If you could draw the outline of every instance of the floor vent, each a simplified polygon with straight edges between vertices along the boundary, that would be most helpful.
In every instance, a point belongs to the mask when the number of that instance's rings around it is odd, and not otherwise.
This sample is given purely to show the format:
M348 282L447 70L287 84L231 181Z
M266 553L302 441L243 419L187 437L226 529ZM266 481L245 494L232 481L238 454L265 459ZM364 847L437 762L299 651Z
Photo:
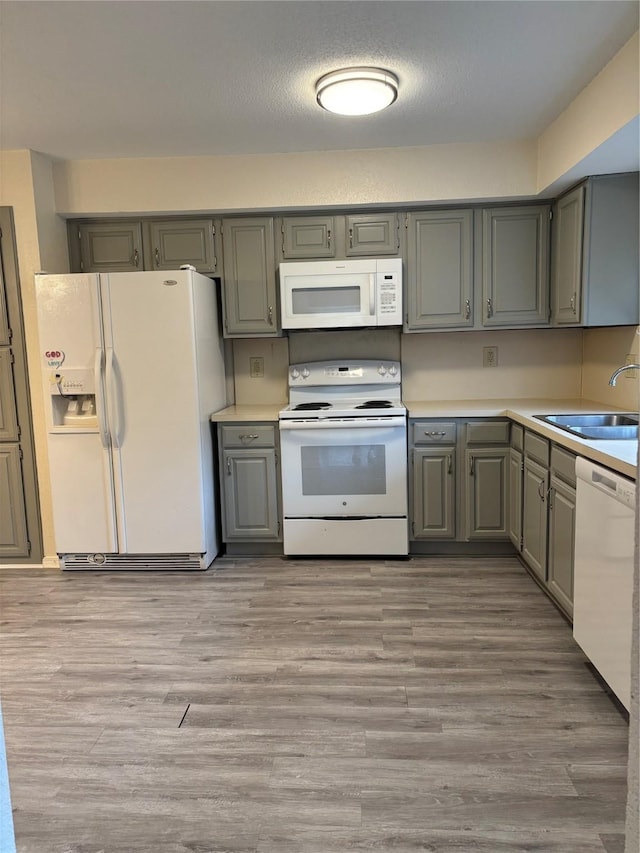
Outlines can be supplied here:
M161 571L182 571L186 570L199 571L205 569L201 554L135 554L86 553L82 554L63 554L59 555L62 570L74 570L111 571L115 570L130 571L148 570Z

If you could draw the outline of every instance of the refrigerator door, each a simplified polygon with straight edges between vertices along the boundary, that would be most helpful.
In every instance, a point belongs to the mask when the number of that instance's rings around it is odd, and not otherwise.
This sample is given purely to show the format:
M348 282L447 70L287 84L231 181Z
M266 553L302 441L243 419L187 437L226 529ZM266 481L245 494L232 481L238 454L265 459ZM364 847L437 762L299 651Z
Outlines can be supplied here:
M202 511L202 469L194 325L192 273L188 271L119 273L101 276L106 354L106 390L113 450L120 553L141 554L201 553L205 551Z
M89 553L118 551L115 517L111 454L102 405L104 397L102 370L104 362L98 276L91 274L72 275L37 275L35 280L45 408L47 425L49 461L56 547L58 553L84 552ZM91 427L65 424L65 414L77 388L95 398L99 417Z

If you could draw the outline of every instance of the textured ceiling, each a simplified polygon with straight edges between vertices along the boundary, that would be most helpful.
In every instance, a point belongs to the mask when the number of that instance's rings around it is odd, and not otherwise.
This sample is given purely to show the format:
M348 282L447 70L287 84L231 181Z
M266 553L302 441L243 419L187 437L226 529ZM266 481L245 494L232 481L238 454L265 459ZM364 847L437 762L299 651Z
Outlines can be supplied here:
M515 139L536 136L563 110L638 29L638 2L587 1L529 2L376 2L307 0L303 2L153 2L21 2L0 2L0 148L28 148L61 158L94 158L262 153L403 146ZM327 114L314 103L314 83L324 72L349 65L372 65L392 69L400 78L400 97L390 109L376 116L349 118Z

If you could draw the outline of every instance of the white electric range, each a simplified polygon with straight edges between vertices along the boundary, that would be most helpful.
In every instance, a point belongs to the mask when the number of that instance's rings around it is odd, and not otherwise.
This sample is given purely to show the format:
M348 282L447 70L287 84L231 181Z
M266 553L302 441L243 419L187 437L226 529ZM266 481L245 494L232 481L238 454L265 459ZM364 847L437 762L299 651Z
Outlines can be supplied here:
M289 371L289 405L279 413L282 465L284 553L288 555L408 555L407 484L407 412L401 401L401 369L398 361L346 360L291 365Z

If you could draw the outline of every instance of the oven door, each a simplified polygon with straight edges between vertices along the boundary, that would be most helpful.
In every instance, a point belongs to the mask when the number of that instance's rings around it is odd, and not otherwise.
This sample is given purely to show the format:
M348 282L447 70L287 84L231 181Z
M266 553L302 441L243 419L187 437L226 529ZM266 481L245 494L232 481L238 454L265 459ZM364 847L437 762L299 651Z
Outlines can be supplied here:
M361 417L313 420L284 420L280 421L281 439L283 506L285 518L403 517L407 515L407 466L406 419L401 416L378 417Z

